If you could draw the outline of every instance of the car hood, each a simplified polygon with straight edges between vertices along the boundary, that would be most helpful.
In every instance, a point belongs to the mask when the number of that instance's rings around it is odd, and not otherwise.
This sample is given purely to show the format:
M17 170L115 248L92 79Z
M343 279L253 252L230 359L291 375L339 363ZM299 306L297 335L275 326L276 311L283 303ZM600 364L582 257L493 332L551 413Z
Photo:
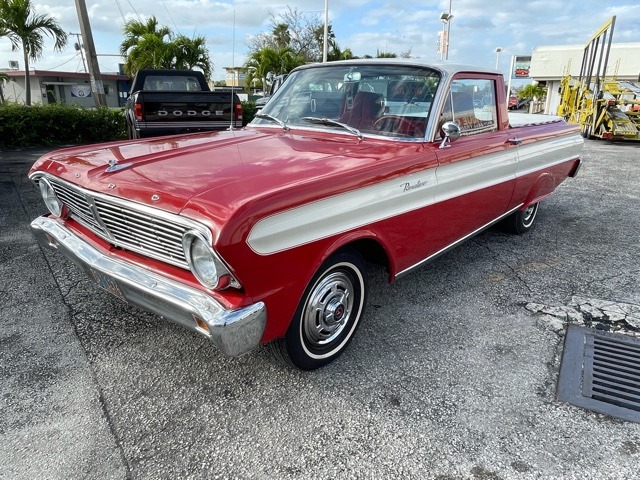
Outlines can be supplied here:
M32 168L31 172L44 171L87 189L156 207L174 213L180 213L191 198L200 196L208 203L214 202L219 208L232 210L256 195L298 184L313 175L326 175L329 171L340 167L340 162L316 162L331 156L343 156L368 147L353 136L311 132L291 133L276 129L251 129L166 137L143 140L117 142L59 150L41 157ZM212 212L208 211L202 215L210 216Z

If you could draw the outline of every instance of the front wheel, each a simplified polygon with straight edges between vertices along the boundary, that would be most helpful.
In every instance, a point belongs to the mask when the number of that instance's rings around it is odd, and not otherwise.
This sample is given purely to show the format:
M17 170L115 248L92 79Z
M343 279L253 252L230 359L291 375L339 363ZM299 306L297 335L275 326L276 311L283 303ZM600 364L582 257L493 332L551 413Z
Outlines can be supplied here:
M366 266L360 255L352 249L344 249L331 256L323 263L310 282L304 293L284 338L272 342L272 347L275 353L288 363L303 370L313 370L323 366L336 359L346 348L357 328L363 313L367 289L366 284Z
M533 228L539 205L539 203L535 203L522 210L520 210L512 214L504 220L503 225L508 232L521 235L529 231Z

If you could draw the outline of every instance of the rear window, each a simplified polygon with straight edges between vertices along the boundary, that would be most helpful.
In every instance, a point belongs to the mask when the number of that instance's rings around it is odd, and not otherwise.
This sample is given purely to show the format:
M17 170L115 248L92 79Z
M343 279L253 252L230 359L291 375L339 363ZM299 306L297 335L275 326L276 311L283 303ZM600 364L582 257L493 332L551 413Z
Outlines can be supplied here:
M143 86L143 90L168 91L203 91L197 78L192 76L175 76L153 75L148 75L145 79Z

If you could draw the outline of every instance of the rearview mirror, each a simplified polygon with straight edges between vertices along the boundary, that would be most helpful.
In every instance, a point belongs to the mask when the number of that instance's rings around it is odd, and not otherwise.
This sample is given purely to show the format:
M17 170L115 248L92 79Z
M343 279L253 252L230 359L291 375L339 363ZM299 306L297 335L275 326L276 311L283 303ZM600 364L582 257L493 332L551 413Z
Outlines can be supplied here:
M354 71L350 70L349 72L344 75L344 81L345 83L352 82L357 82L361 80L361 73L357 71Z

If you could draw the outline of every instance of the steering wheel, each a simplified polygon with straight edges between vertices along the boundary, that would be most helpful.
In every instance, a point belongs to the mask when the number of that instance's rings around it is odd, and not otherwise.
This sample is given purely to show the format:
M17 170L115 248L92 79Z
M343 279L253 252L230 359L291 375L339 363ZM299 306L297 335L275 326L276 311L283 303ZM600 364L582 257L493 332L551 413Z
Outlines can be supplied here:
M385 115L374 122L372 128L373 130L397 133L413 137L422 136L424 133L421 127L413 121L406 118L406 117L395 115Z

